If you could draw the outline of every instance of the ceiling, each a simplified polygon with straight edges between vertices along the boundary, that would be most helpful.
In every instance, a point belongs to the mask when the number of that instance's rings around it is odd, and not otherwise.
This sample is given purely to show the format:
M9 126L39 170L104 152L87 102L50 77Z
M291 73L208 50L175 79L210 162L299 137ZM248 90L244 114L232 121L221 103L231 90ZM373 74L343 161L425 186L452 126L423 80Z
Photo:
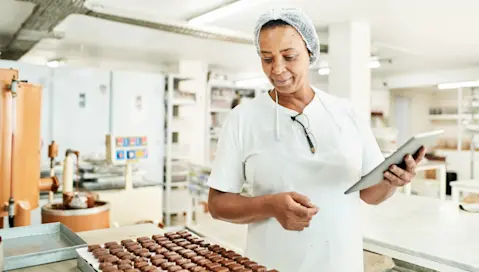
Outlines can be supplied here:
M373 49L381 58L392 59L392 64L384 64L382 68L373 70L375 75L383 76L414 71L460 68L479 66L479 34L477 28L479 24L479 1L475 0L401 0L294 0L258 1L255 7L213 22L210 26L237 31L248 37L252 32L257 16L273 7L300 7L313 19L320 33L320 39L326 43L328 25L349 20L356 20L370 23ZM39 42L22 60L40 62L53 58L108 58L126 60L143 61L151 64L160 63L173 63L182 58L203 60L213 65L239 71L260 71L260 62L252 45L210 40L106 21L82 15L69 15L55 30L63 32L65 36L60 40L45 39ZM85 6L98 12L106 13L158 22L184 22L193 16L234 1L229 0L88 0ZM32 10L31 4L9 0L0 0L3 7L0 11L0 35L14 33Z

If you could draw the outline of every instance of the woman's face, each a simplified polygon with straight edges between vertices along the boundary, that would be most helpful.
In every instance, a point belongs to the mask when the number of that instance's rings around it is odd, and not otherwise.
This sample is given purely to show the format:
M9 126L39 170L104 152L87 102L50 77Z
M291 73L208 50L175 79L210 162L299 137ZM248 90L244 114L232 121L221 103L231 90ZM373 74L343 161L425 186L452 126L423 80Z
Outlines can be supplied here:
M309 60L309 53L301 36L292 26L278 26L271 28L267 28L260 31L259 42L262 67L265 74L269 79L272 84L279 93L288 94L294 93L309 84L308 76Z

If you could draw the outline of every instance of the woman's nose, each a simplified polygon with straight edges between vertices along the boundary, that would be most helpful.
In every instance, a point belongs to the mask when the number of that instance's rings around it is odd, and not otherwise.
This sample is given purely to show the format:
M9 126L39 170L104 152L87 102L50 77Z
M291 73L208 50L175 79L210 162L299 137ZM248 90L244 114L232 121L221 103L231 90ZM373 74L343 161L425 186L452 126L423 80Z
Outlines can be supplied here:
M278 61L274 61L272 67L272 73L278 75L284 72L285 68L284 62L280 60Z

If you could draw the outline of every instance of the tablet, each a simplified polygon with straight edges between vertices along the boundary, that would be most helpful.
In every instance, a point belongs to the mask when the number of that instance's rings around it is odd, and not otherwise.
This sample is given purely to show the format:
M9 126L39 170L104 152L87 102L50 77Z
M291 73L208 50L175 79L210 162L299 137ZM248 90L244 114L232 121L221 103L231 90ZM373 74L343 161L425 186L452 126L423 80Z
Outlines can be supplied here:
M406 168L404 158L408 154L413 154L413 157L416 158L422 146L428 146L435 143L437 140L438 136L444 133L443 129L435 131L419 134L411 138L395 152L374 169L370 172L364 176L357 182L347 190L344 192L347 194L361 190L375 185L381 182L384 178L384 172L388 170L391 165L395 164L404 169Z

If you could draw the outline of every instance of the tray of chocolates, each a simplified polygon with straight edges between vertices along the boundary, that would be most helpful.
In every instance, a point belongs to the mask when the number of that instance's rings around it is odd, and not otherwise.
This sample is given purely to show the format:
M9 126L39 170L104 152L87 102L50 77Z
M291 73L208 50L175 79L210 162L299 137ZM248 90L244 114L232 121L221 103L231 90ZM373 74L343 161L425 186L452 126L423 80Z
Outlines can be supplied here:
M84 248L78 249L78 268L84 272L199 272L279 272L274 269L268 268L233 251L216 244L211 244L187 231L180 231L154 235L150 237L140 237L136 239L129 239L108 242L104 244L91 244Z

